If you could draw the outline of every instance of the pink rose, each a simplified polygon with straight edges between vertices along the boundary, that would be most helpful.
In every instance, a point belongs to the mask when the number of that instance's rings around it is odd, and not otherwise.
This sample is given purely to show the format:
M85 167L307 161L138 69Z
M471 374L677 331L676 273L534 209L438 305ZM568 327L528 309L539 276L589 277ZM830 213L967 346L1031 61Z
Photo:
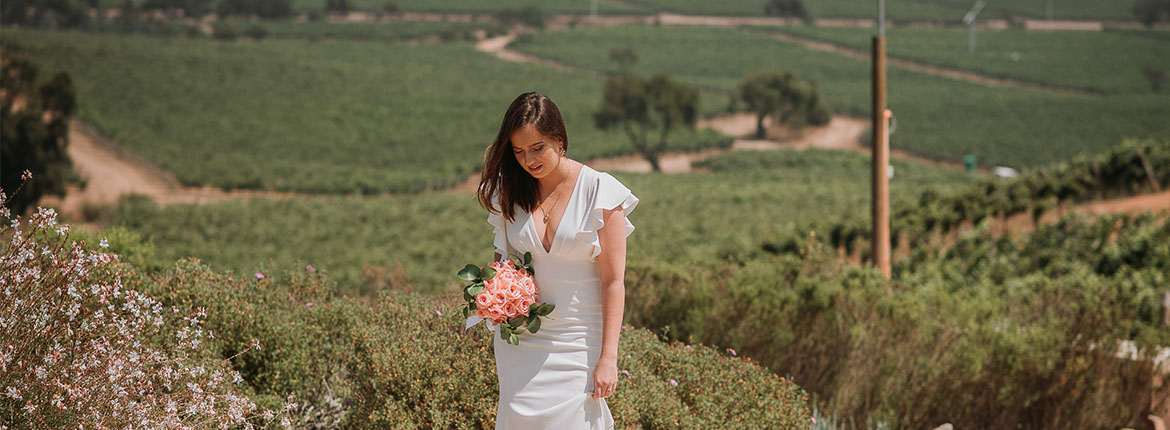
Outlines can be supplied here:
M485 294L476 294L475 299L478 310L484 308L490 305L491 299Z

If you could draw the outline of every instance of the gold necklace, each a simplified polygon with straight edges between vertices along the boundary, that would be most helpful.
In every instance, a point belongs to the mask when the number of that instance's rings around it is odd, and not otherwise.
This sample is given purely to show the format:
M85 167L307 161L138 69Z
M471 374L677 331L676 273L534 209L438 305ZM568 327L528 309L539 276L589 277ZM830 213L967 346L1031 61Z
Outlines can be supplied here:
M551 211L545 209L543 204L539 207L544 213L543 219L543 223L547 226L551 215ZM562 182L554 192L560 191L561 187L567 180L567 171L566 173L566 180ZM559 200L560 195L558 195L552 206L555 208L555 205Z

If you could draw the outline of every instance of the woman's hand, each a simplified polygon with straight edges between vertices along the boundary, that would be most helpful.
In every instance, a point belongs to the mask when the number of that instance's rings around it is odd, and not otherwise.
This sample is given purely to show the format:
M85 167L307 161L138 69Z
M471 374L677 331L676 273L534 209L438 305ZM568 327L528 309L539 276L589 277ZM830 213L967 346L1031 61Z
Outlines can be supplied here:
M597 364L593 373L594 385L595 389L591 396L594 399L606 398L615 392L618 379L616 361L601 359Z

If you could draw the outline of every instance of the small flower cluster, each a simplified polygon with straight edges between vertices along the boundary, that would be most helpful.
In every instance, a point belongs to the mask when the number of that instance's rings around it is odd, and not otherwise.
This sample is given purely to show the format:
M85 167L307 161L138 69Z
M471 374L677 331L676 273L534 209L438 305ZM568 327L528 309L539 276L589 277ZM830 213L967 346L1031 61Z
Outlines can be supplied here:
M197 428L265 425L279 415L259 410L251 400L232 391L244 379L221 359L200 359L197 351L204 340L215 338L213 333L203 329L204 310L182 316L183 322L172 337L165 321L180 314L176 308L165 309L161 303L124 285L125 271L116 254L105 252L109 243L103 239L98 252L87 251L84 242L70 241L68 225L58 225L54 209L38 208L23 232L20 217L12 217L0 191L0 217L12 219L0 231L0 235L10 235L10 242L0 245L0 415L18 420L8 424L17 427L48 428L79 422L101 428Z

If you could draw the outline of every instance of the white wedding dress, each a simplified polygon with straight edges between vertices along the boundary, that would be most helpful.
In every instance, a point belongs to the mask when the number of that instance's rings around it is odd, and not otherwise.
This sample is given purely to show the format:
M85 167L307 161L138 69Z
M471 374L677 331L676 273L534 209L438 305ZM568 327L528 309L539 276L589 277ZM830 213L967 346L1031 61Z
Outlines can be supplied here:
M540 429L565 430L605 430L614 428L614 420L604 399L593 399L593 371L600 357L602 345L602 289L597 258L601 251L597 232L604 224L602 211L621 207L628 216L640 201L630 190L608 174L583 165L547 253L543 248L530 215L517 209L515 220L507 225L507 239L515 253L532 252L539 302L555 304L555 310L544 318L537 333L524 332L519 338L519 345L512 345L499 338L499 325L494 326L494 351L499 384L499 399L495 429L519 430ZM491 213L487 219L495 228L494 246L500 255L507 255L502 215ZM627 236L635 229L627 218L624 228Z

